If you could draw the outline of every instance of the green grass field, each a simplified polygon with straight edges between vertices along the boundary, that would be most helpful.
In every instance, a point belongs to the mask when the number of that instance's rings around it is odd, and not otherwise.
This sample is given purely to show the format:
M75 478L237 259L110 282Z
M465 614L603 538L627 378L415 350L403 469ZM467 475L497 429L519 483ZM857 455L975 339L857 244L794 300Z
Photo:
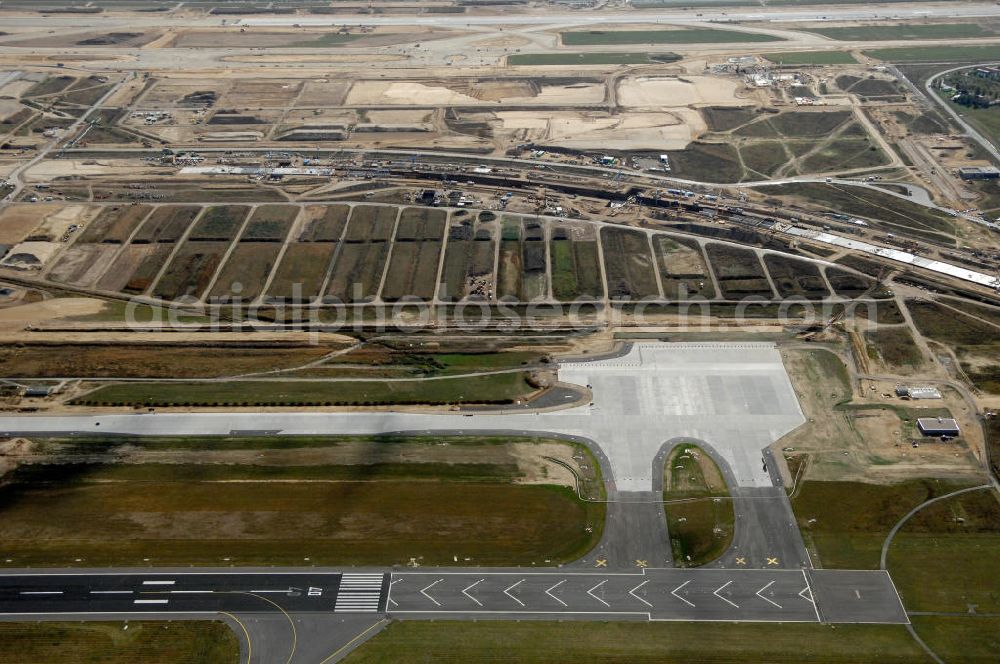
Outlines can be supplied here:
M473 403L508 403L527 396L535 390L528 384L524 373L509 373L463 378L459 377L427 381L412 380L394 381L241 381L186 383L122 383L105 386L83 396L73 402L78 405L155 406L232 406L273 405L278 406L301 405L361 405Z
M793 508L805 541L816 563L825 568L874 569L878 567L882 544L892 526L911 509L930 498L948 493L964 486L943 480L925 479L886 485L848 482L805 481L792 499Z
M672 450L665 464L664 475L664 499L673 556L679 566L692 567L707 564L722 555L732 542L735 521L733 505L720 469L713 459L697 446L682 444Z
M856 60L850 53L841 51L806 51L802 52L770 53L761 55L771 62L789 65L823 65L856 64Z
M889 552L888 567L908 610L919 611L967 612L971 603L979 613L1000 614L1000 579L996 579L995 568L1000 552L1000 502L995 491L983 490L968 493L933 504L920 511L906 523L894 539Z
M912 621L917 633L945 662L983 662L993 660L1000 647L1000 583L996 575L996 562L1000 556L1000 501L994 490L980 490L938 502L923 509L908 521L894 539L889 552L888 568L907 610L922 612L941 612L954 615L913 616Z
M569 46L644 44L685 44L708 43L751 43L785 41L781 38L765 34L705 28L692 28L690 29L658 30L601 30L561 32L560 36L563 44Z
M678 55L670 53L651 54L643 52L631 52L625 53L606 52L602 53L530 53L510 55L507 59L508 66L539 66L592 65L613 65L646 64L671 62L681 59Z
M213 664L236 663L239 653L239 644L231 629L225 623L205 621L147 621L133 620L128 622L0 622L0 662L71 662L78 664Z
M969 123L973 125L978 129L995 145L1000 145L1000 111L996 107L977 109L967 107L956 104L948 100L948 103L953 110L959 114ZM1000 47L997 52L1000 53ZM999 54L996 58L1000 58Z
M993 616L911 616L911 623L920 637L937 655L950 664L972 664L994 660L1000 649L1000 618Z
M499 622L396 621L344 660L350 664L439 662L444 663L494 663L549 664L553 662L584 662L600 664L654 664L764 662L771 664L810 662L818 664L876 662L884 664L930 662L902 626L872 625L829 625L684 622Z
M839 41L879 41L925 39L955 39L989 37L995 34L993 30L978 23L940 23L942 24L902 25L864 25L841 27L811 28L807 30Z
M918 367L923 364L924 359L920 349L916 344L908 328L904 327L880 327L880 328L866 332L866 336L877 355L887 365L891 367Z
M398 437L344 440L302 439L52 439L33 442L44 460L9 471L0 490L0 536L8 566L221 565L403 565L412 558L428 565L464 564L523 565L570 562L585 554L600 539L605 515L598 464L583 446L543 439L483 437ZM599 502L582 502L571 487L541 483L555 465L542 457L550 454L571 464L576 454L581 491Z
M866 50L864 54L877 59L890 62L917 62L970 63L988 61L997 59L997 45L946 46L935 46L906 47Z

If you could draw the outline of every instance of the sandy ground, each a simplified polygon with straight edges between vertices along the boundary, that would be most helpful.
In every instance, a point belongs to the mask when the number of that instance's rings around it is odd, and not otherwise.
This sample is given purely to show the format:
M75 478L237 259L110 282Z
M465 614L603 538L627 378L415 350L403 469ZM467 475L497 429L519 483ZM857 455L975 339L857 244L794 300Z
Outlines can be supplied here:
M529 97L516 97L505 100L509 103L518 103L524 101L530 101L542 104L594 104L604 101L606 91L604 84L580 83L569 85L544 85L537 96Z
M14 246L0 264L5 266L16 265L43 267L53 258L63 245L59 243L51 242L25 242ZM34 260L30 259L25 264L22 259L26 257L34 257Z
M236 79L227 92L221 94L215 107L219 109L251 107L260 107L283 106L290 104L297 96L304 83L302 80L286 81L277 81L253 79Z
M432 122L434 113L432 111L420 110L374 110L366 112L370 123L379 124L414 124Z
M483 103L474 97L457 92L443 85L436 86L423 83L404 81L358 81L351 88L346 100L346 104L363 106L392 104L407 105L437 105L460 104L465 105Z
M7 97L18 98L26 91L34 85L34 81L25 78L21 78L7 84L0 88L0 95Z
M0 98L0 121L5 121L10 117L14 115L24 108L15 99L4 99Z
M59 240L73 224L83 226L95 218L101 209L97 207L82 205L42 204L23 204L9 206L6 211L15 210L22 210L24 215L34 215L36 224L30 236L53 241Z
M634 107L674 107L700 104L707 105L742 105L746 102L736 98L736 91L740 84L736 79L713 76L686 76L682 78L668 77L643 77L622 78L618 86L618 99L621 106Z
M891 410L874 408L833 410L831 406L845 396L839 382L812 360L808 352L793 350L782 353L785 363L808 422L778 441L776 449L810 454L808 477L817 480L840 481L893 482L930 476L968 478L981 476L982 468L972 451L981 448L981 440L976 439L974 429L970 427L972 439L947 442L921 441L918 448L911 447L905 423ZM877 390L872 399L853 398L855 404L872 403L879 406L899 406L917 409L948 407L963 425L969 415L964 404L953 392L948 392L944 401L905 402L895 398L877 399L877 395L892 388L886 384L884 390Z
M293 54L248 54L225 56L218 59L224 62L249 63L327 63L334 64L384 62L396 62L410 59L410 57L402 54L303 54L299 55Z
M355 82L347 96L346 104L359 106L378 105L453 105L496 104L594 104L604 101L605 89L602 84L589 83L543 86L537 94L531 94L527 86L514 83L507 84L507 89L500 89L495 85L481 82L467 89L470 94L441 83L406 81L384 81L362 80Z
M65 317L82 316L97 314L105 307L105 301L89 298L58 298L4 309L0 309L0 332L9 332L15 330L20 330L25 326ZM23 333L18 338L23 339Z
M495 114L500 123L499 132L515 133L527 130L533 141L583 149L609 148L622 149L657 149L661 150L682 149L706 128L699 114L691 109L674 109L668 113L626 113L614 116L603 114L567 111L521 111L499 112Z
M45 210L59 206L17 205L11 205L0 211L0 244L15 244L23 241L39 223L39 217L45 214Z
M176 170L172 167L167 168L147 165L136 160L94 159L60 159L58 160L44 160L36 164L24 172L24 180L29 181L39 181L46 182L60 177L71 176L81 177L90 176L113 176L126 179L138 176L159 175L170 175Z

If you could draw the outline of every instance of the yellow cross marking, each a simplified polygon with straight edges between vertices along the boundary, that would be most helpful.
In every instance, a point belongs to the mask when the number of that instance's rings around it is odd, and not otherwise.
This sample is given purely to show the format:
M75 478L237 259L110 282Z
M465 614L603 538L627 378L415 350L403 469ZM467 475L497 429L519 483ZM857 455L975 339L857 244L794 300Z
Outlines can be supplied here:
M607 567L607 560L605 559L597 559L596 562L595 567Z
M773 565L775 566L779 564L778 558L774 557L767 557L767 564L769 565Z
M736 559L736 564L739 565L746 565L746 561L745 557L739 557L737 558Z
M646 560L636 560L635 563L636 566L641 568L645 568L649 565L648 564Z

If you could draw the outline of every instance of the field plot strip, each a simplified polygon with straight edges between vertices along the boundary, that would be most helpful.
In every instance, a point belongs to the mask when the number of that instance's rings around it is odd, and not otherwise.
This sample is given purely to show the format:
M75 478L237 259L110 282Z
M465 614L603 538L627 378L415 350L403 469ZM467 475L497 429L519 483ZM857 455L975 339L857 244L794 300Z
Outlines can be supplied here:
M341 229L332 254L328 262L322 282L316 294L316 298L322 298L323 294L327 292L339 257L343 249L346 235L348 231L348 227L354 205L349 205L347 211L347 216Z
M173 247L169 254L143 294L151 297L156 292L161 281L177 257L182 247L188 240L195 226L203 216L208 208L202 207L198 212L178 239L173 243Z
M113 268L126 251L131 247L134 240L144 225L153 215L157 208L151 206L147 214L144 215L131 231L126 239L120 245L113 255L109 257L105 266L99 275L94 279L94 283L99 285Z
M390 238L388 249L384 261L376 290L373 295L376 301L381 301L383 291L388 274L395 245L394 241L398 232L399 224L403 209L402 206L396 210L396 214Z
M262 284L259 294L254 303L259 304L263 302L278 272L279 268L293 241L294 235L298 229L297 224L304 214L302 206L296 206L297 212L282 241L280 250L274 260L272 268L268 274L266 281Z
M225 267L231 258L239 243L239 239L244 232L254 211L260 206L254 204L246 213L239 227L219 261L214 273L201 293L198 299L204 301L208 298Z

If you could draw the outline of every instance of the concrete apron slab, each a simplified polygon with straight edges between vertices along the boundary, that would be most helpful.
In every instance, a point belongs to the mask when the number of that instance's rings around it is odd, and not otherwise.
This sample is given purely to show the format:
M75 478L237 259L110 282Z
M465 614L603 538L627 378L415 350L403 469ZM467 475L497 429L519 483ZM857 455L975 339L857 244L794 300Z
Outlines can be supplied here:
M592 404L551 412L496 412L471 414L379 412L287 413L154 413L48 416L0 416L0 433L23 435L39 434L222 435L265 430L276 435L367 434L447 431L454 434L494 431L522 434L556 433L595 441L609 464L615 491L648 492L654 489L654 460L666 440L691 438L706 442L728 464L737 487L769 487L774 485L762 458L762 449L805 421L776 347L769 343L656 343L637 343L621 356L598 361L565 363L559 368L562 381L591 386L594 397Z

